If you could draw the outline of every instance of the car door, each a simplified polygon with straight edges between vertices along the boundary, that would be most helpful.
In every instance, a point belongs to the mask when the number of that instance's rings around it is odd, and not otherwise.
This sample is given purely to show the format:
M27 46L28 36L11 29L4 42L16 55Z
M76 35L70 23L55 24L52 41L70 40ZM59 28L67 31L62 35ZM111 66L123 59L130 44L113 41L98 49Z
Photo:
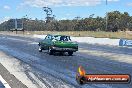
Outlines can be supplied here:
M52 35L51 37L51 35L47 35L44 40L43 40L41 44L43 49L45 50L49 50L48 49L51 44Z

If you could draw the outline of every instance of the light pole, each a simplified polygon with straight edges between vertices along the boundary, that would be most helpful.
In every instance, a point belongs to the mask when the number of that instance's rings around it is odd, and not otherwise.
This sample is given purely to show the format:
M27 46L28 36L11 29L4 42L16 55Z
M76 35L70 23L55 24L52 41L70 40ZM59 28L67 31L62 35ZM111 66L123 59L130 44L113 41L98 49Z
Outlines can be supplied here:
M107 7L106 9L106 31L108 27L108 16ZM108 1L106 0L106 8L108 4Z
M15 29L17 35L17 17L15 20Z
M23 32L25 29L24 21L25 17L27 21L28 18L26 14L25 16L23 16L22 24ZM27 26L27 28L28 28L28 27Z

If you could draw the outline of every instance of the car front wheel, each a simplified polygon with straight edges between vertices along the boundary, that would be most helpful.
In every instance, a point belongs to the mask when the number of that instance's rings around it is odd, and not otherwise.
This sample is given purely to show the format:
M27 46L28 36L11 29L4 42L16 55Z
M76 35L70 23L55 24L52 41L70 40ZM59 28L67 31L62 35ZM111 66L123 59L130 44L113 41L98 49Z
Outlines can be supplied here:
M54 53L54 51L49 47L48 51L49 55L53 55Z

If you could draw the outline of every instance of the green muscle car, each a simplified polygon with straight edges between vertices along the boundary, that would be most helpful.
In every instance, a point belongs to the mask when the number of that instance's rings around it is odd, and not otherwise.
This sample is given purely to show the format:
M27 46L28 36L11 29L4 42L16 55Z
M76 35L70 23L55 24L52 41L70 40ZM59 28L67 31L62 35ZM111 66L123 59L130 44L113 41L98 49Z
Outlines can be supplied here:
M71 41L70 36L62 35L50 35L50 34L46 36L44 40L43 38L42 42L41 40L38 45L39 45L39 52L42 52L42 50L48 50L49 54L52 55L56 52L62 52L60 53L68 52L68 55L72 56L70 55L74 54L72 53L78 51L78 44L74 42Z

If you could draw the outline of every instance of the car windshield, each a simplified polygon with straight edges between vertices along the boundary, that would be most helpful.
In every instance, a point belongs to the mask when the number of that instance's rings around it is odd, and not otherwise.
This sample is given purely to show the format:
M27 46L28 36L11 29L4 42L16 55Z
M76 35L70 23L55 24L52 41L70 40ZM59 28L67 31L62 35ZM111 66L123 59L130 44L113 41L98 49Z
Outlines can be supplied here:
M71 41L70 36L55 36L54 35L53 40L60 41Z

